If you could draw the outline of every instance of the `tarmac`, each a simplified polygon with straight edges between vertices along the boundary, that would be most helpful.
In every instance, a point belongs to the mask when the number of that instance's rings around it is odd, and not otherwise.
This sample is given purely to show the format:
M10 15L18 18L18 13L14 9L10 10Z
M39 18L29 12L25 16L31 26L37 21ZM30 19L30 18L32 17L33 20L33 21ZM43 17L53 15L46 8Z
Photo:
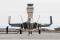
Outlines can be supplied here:
M7 34L3 33L3 35L1 32L0 36L0 40L60 40L60 33L48 32L43 32L40 34L37 33L39 32L33 32L32 34L28 34L28 32L23 32L23 34L16 33L18 34L14 33L11 33Z

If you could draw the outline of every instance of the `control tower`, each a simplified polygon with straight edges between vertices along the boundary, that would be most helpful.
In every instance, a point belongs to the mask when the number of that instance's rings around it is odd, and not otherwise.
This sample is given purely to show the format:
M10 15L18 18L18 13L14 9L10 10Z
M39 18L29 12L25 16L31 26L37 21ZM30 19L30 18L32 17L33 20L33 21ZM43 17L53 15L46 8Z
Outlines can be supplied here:
M27 4L27 10L28 18L28 22L30 22L32 17L33 17L33 4Z

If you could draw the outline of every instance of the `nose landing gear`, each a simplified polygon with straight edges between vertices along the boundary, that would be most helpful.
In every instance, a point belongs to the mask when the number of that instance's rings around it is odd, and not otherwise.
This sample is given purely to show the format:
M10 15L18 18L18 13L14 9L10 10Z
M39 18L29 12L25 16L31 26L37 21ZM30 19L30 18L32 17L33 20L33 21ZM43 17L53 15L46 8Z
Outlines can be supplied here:
M32 34L32 31L27 32L30 34Z

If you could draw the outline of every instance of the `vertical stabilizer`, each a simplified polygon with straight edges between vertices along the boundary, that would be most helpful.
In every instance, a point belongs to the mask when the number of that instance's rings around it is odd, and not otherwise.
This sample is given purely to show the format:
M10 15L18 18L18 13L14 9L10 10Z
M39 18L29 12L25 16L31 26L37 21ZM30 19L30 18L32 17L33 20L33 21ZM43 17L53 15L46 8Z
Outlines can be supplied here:
M52 24L52 16L50 16L50 24Z
M8 20L8 24L10 24L11 18L11 16L9 16Z

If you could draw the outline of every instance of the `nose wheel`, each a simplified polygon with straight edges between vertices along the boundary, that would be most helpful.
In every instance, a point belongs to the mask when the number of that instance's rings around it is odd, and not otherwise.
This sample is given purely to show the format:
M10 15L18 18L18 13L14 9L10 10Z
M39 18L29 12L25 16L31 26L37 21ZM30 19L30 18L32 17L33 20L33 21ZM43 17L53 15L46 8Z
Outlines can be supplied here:
M27 32L30 34L32 34L32 31Z

